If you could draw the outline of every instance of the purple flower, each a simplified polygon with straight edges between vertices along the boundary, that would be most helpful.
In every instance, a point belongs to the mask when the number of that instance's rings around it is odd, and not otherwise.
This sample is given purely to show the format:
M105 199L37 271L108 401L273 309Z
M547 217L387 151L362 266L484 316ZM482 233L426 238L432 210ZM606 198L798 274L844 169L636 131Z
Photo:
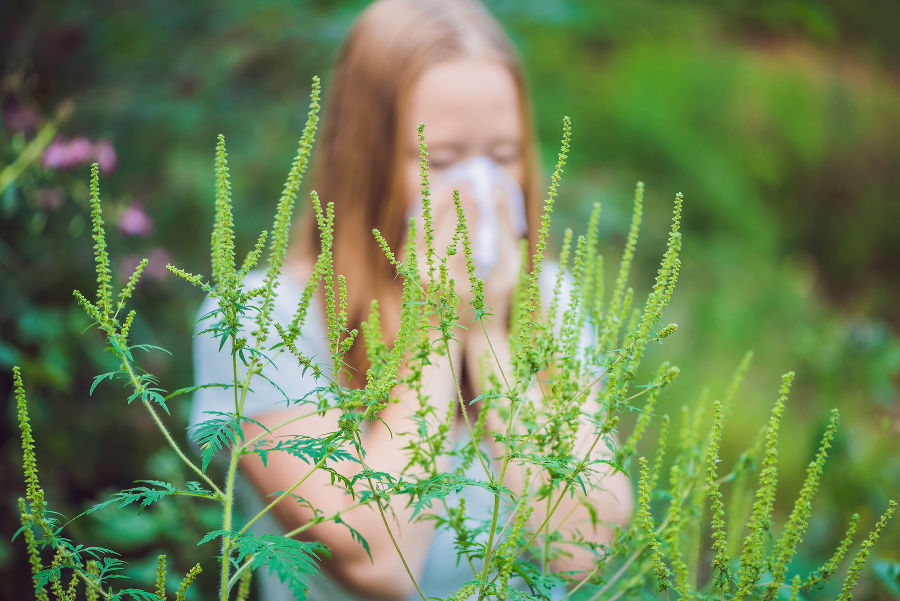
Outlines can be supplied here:
M100 170L107 173L115 170L118 161L116 152L109 139L105 138L95 142L93 149L94 160L98 163Z
M93 150L91 142L87 137L78 137L71 140L68 145L67 152L67 158L69 162L69 166L75 166L86 163L92 159L93 155L92 150Z
M59 136L45 149L42 160L44 167L50 169L68 169L91 162L97 162L101 170L105 172L111 172L116 168L118 159L116 152L110 140L105 138L93 143L88 137L81 136L68 140Z
M78 137L67 141L63 138L57 138L45 149L43 157L43 165L47 168L54 168L67 169L86 163L93 158L93 147L90 140L85 137Z
M67 167L67 153L68 145L62 138L56 138L45 150L42 159L44 167L49 169L62 168Z
M154 228L154 221L144 212L141 200L134 200L119 217L118 224L119 229L125 236L139 236L146 237L150 235Z

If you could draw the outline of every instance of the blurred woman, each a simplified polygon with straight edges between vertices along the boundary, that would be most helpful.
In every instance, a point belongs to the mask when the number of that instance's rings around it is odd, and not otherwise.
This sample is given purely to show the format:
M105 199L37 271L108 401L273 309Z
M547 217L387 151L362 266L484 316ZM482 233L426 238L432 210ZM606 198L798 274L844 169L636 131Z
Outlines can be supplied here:
M450 191L459 187L476 247L479 275L485 278L487 300L492 310L486 330L495 343L508 339L510 299L519 268L519 240L526 236L533 246L541 207L537 153L523 71L509 40L492 16L474 0L380 0L363 12L348 35L327 90L323 126L315 157L314 186L322 200L335 203L334 271L347 277L349 329L357 328L368 315L371 299L379 299L385 340L394 340L400 313L400 280L373 239L371 228L378 227L394 250L404 247L408 219L420 202L418 123L424 123L430 164L436 248L445 249L457 221ZM452 534L435 530L431 521L410 521L412 511L399 499L391 503L391 529L407 565L402 562L375 508L366 505L341 516L369 542L371 557L342 524L320 523L304 531L303 537L324 542L332 552L323 574L311 580L309 599L403 599L417 594L407 573L408 568L426 596L446 596L474 577L470 565L458 561ZM473 398L478 364L488 347L481 327L460 331L447 356L435 357L423 374L423 386L438 415L446 415L457 394L449 364L456 366ZM396 474L408 461L404 432L414 429L410 418L418 402L411 390L396 389L399 402L387 406L361 436L369 468ZM300 398L317 386L311 375L299 376L294 358L283 352L265 372L282 391L260 380L244 404L244 412L269 428L310 410L302 406L285 407L284 397ZM313 217L307 217L300 227L284 271L273 318L288 323L320 248ZM244 502L257 505L271 493L288 489L310 466L285 453L270 453L266 466L253 454L241 459L240 469L257 493ZM612 524L626 522L631 508L631 487L621 475L604 479L605 491L590 498L602 520ZM231 380L231 363L210 336L198 336L194 347L197 384ZM329 514L356 502L317 470L294 493ZM329 357L322 300L315 299L297 344L307 356ZM567 513L566 527L602 542L609 538L609 527L592 528L586 508L567 498L554 528ZM338 411L328 411L277 430L280 435L316 436L337 430ZM260 525L278 532L293 529L314 517L307 503L284 501L273 509L279 524ZM203 421L205 411L229 411L234 399L220 388L206 388L195 396L192 422ZM363 384L368 360L360 340L345 357L351 375L343 383L351 387ZM593 555L573 546L571 556L556 559L550 567L559 571L592 569ZM470 510L489 513L494 498L484 490L467 488L463 492ZM461 322L470 323L468 287L459 285ZM266 601L290 597L263 575ZM456 281L465 282L465 268L458 256L449 264ZM359 465L346 461L334 468L349 476L358 471ZM507 480L510 487L522 486L522 473L513 469ZM508 363L507 344L497 343L500 363ZM447 455L438 458L439 469L453 469ZM201 315L215 308L209 300Z

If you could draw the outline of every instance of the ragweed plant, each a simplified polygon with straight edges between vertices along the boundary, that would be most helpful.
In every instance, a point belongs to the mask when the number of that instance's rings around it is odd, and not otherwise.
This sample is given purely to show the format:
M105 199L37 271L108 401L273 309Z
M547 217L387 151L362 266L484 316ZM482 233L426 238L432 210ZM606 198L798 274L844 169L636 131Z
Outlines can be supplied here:
M292 216L317 129L320 82L313 82L308 118L269 231L264 231L238 266L225 140L220 135L215 150L215 208L209 276L168 268L215 301L215 308L200 320L230 360L231 380L167 391L159 380L140 366L137 353L159 350L131 340L135 311L127 308L146 262L141 262L118 295L113 289L96 165L91 174L91 207L97 287L93 300L76 290L75 298L105 337L120 367L97 376L90 391L106 379L125 382L128 404L138 400L193 480L182 489L163 481L141 481L86 510L85 515L111 505L149 507L165 497L180 496L221 507L221 526L197 542L201 551L217 545L219 600L248 599L254 570L267 568L302 598L327 549L321 543L296 537L317 524L333 521L369 552L368 540L344 521L345 514L363 506L373 507L420 597L426 597L398 544L389 518L391 499L412 508L412 517L452 533L460 561L471 569L471 578L447 599L605 599L658 597L748 599L798 598L832 578L850 547L859 520L855 516L833 556L811 575L790 569L809 522L813 499L839 419L834 411L785 525L774 525L779 427L786 408L793 374L786 375L761 441L726 472L718 455L730 408L750 361L747 356L721 401L682 410L674 456L666 459L669 433L676 425L657 413L658 398L677 376L679 369L664 361L647 384L637 380L647 347L674 334L678 326L662 320L680 272L682 195L675 196L669 233L657 273L644 299L628 284L643 215L644 185L635 188L631 225L614 280L607 286L604 259L598 250L599 205L595 206L584 235L566 231L552 285L542 291L551 219L569 149L572 128L567 120L533 250L524 245L507 340L492 340L487 326L493 317L482 280L476 274L469 229L458 190L453 193L457 219L449 247L436 249L424 128L419 128L423 207L421 222L411 221L407 246L394 250L376 229L372 233L403 286L398 330L392 341L383 336L381 306L374 299L360 335L349 326L346 279L333 268L335 206L310 196L322 246L290 321L277 323L274 314ZM122 565L111 550L74 544L46 503L38 476L24 386L18 368L14 369L15 395L22 440L25 493L18 506L37 600L74 600L81 589L87 599L184 599L203 562L188 571L176 591L167 590L167 556L159 556L153 590L112 587ZM302 459L308 467L258 513L241 522L235 514L236 473L240 457L257 454L264 463L275 452ZM312 373L317 384L300 398L284 397L296 414L281 424L265 427L244 412L254 382L267 378L262 369L280 352L292 356L298 372ZM405 450L407 461L390 474L368 466L363 430L397 399L402 389L416 397ZM338 511L304 501L314 517L282 535L260 534L253 525L280 503L298 501L295 491L320 471L354 500ZM182 449L159 416L171 399L213 386L229 396L230 411L213 412L191 431L200 458ZM450 349L463 327L483 333L486 343L476 397L467 399ZM610 478L637 472L636 506L631 524L606 523L595 504ZM438 355L447 361L454 383L449 411L440 415L424 393L423 373ZM322 290L329 357L312 357L306 353L300 334L318 290ZM896 508L893 500L851 561L840 598L847 599L872 548ZM328 411L340 412L336 430L317 436L282 435L281 428ZM348 387L345 357L355 344L364 344L370 366L358 388ZM492 500L487 519L455 494L471 486L485 490ZM613 535L607 544L583 528L564 527L578 510L589 516L590 530L606 527ZM642 439L655 419L661 427L655 450L642 457ZM591 568L570 572L554 567L577 551ZM473 321L467 324L458 291L469 286ZM224 459L225 476L216 482L207 470L217 455ZM267 257L261 285L247 286L248 275ZM462 441L454 440L450 426L458 411L466 430ZM452 270L450 258L461 252L466 271L464 278ZM634 428L624 432L619 419L627 412L637 412ZM755 492L745 487L757 463L760 467ZM335 467L339 462L356 463L354 476ZM256 436L244 433L248 423L262 427ZM424 233L424 249L414 243L417 228ZM458 459L445 470L445 455ZM703 417L711 409L711 426Z

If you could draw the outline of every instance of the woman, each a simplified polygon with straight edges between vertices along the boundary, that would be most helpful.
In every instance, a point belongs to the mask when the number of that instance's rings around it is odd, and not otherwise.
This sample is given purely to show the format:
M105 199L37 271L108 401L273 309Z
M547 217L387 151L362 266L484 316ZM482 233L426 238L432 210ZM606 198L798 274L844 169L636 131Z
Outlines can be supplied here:
M424 122L432 177L437 248L445 248L457 220L449 191L460 186L473 231L489 230L492 237L483 265L487 299L493 314L486 329L492 342L508 339L510 296L517 277L520 236L527 235L533 245L540 210L537 159L523 72L508 38L486 10L472 0L382 0L371 5L357 20L342 50L327 93L314 185L322 200L336 203L334 254L335 272L347 276L349 328L356 328L367 317L372 297L379 300L385 337L390 341L396 333L400 311L399 279L373 239L370 228L377 226L393 249L403 248L408 216L415 210L420 182L417 124ZM445 596L473 577L469 566L457 565L452 538L435 534L432 521L410 521L411 513L398 499L391 507L397 519L390 524L405 562L401 560L376 510L369 506L349 511L343 519L369 542L372 560L343 524L323 523L309 528L303 536L326 543L333 557L324 565L329 575L312 581L309 598L419 598L406 571L412 572L425 596ZM469 328L451 345L449 354L427 366L422 381L438 415L445 415L456 398L450 365L463 366L464 378L471 386L488 345L481 328ZM399 390L399 403L389 405L362 435L368 467L394 473L407 463L403 433L409 429L414 400L410 390ZM288 322L319 249L313 218L306 218L285 268L275 320ZM265 466L255 455L242 458L240 468L260 497L291 487L305 464L287 454L271 453ZM285 406L283 393L258 383L244 406L246 414L270 427L309 409ZM317 471L294 493L331 513L354 502L343 491L330 485L330 475ZM211 338L200 336L194 348L198 384L230 379L230 369ZM268 374L288 397L299 398L316 386L311 376L297 377L294 360L286 353L275 358ZM608 478L609 497L598 500L601 519L623 524L630 512L630 489L623 477ZM329 356L321 305L314 302L298 343L307 355ZM313 436L337 430L337 413L328 412L280 428L279 434ZM491 193L487 204L459 174L471 174L475 162L496 181L513 182L514 191ZM195 399L192 422L202 421L205 410L228 411L233 402L219 388L200 389ZM283 532L309 521L313 514L304 503L283 502L273 509ZM350 368L349 386L359 385L367 366L364 346L358 342L345 358ZM571 556L555 560L553 569L588 570L592 555L574 548ZM572 502L566 527L586 528L588 511ZM493 499L467 490L469 507L490 505ZM458 282L466 281L460 258L449 265ZM359 467L344 461L335 468L351 476ZM461 311L468 307L467 288L459 285ZM513 470L506 482L521 486L522 474ZM497 344L501 364L508 363L504 344ZM608 537L609 529L594 534L599 541ZM269 588L263 598L274 600L276 593ZM461 323L472 321L463 313Z

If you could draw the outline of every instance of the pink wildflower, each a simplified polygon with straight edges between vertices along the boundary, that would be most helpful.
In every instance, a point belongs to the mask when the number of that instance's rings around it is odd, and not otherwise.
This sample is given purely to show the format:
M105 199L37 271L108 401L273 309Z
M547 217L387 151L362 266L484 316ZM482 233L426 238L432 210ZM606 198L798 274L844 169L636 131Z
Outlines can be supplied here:
M110 140L105 137L95 143L93 149L94 160L98 163L100 170L107 173L115 170L118 161L116 152Z
M44 167L50 169L68 169L91 162L97 162L102 172L111 172L116 168L118 159L116 152L110 140L105 138L93 143L88 137L81 136L68 140L59 136L45 149L42 159Z
M141 200L135 200L130 204L120 216L118 222L119 229L125 236L139 236L146 237L150 235L154 228L154 221L145 213Z
M70 140L67 150L67 158L69 162L69 166L74 166L86 163L92 159L93 154L91 141L86 137L78 137Z
M64 167L67 160L67 154L68 144L62 139L57 137L45 150L42 159L43 164L45 168L51 169Z

